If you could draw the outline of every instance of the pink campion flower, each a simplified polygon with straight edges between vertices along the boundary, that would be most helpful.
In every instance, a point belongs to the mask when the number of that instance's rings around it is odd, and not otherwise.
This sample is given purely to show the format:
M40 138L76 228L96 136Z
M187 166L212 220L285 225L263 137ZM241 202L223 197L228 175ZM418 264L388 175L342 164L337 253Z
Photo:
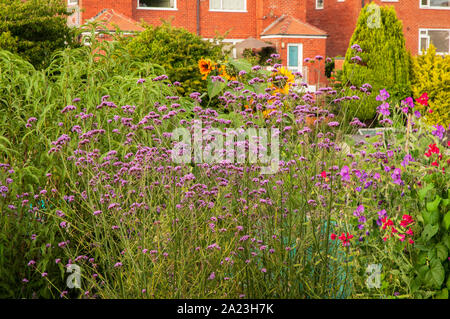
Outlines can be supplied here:
M216 273L212 272L209 277L209 280L211 280L215 279L215 274Z
M116 268L123 266L124 265L120 262L118 262L113 266Z

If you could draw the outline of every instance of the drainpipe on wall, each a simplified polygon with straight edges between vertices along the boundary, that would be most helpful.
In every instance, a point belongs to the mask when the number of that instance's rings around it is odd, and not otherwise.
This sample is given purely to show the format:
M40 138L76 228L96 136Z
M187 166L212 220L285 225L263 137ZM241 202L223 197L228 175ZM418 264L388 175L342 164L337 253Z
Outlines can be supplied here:
M197 35L200 36L200 0L197 0L197 18L196 16L197 20Z

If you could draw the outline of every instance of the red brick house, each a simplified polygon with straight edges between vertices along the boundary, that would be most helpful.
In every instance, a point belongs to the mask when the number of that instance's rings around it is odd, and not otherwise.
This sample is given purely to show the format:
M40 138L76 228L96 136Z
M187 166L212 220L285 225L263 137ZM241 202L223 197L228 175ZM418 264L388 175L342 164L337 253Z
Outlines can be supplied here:
M205 38L212 38L217 34L227 34L225 41L234 44L252 37L273 43L281 55L283 63L291 69L308 73L308 83L314 83L318 80L313 69L305 70L303 59L319 56L344 56L361 9L369 0L68 0L68 6L76 9L69 23L74 24L81 24L91 19L106 15L110 21L118 25L124 31L140 31L136 24L129 21L144 21L150 24L160 24L162 19L172 19L172 24L177 27L182 27ZM373 0L380 5L391 5L395 7L398 16L403 22L407 48L414 54L420 54L419 50L426 50L432 41L440 53L450 53L450 0ZM323 71L324 61L314 65L315 71Z

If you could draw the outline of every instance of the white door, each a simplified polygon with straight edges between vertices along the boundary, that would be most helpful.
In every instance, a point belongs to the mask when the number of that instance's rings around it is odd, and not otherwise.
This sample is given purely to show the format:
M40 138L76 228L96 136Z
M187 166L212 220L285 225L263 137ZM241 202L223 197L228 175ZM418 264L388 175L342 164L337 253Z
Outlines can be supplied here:
M287 66L289 70L296 72L302 72L303 54L303 45L301 44L288 44L287 49Z

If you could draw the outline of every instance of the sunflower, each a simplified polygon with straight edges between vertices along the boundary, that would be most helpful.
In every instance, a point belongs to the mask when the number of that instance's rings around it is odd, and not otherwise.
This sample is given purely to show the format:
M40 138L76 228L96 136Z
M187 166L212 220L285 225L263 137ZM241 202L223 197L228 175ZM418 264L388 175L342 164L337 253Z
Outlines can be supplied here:
M294 82L295 78L291 71L284 67L282 67L277 70L277 72L272 73L271 78L272 76L272 87L274 87L275 88L274 93L278 92L284 94L288 94L291 86Z
M228 80L228 81L232 81L236 80L236 76L233 75L233 73L235 73L233 68L229 67L227 67L227 65L223 64L225 65L221 65L219 69L219 75L224 78Z
M215 69L214 64L208 59L203 59L203 58L199 60L198 65L200 72L203 75L202 80L206 80L207 76Z

